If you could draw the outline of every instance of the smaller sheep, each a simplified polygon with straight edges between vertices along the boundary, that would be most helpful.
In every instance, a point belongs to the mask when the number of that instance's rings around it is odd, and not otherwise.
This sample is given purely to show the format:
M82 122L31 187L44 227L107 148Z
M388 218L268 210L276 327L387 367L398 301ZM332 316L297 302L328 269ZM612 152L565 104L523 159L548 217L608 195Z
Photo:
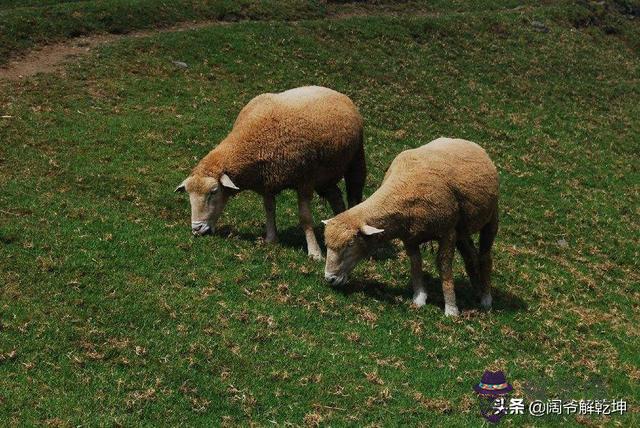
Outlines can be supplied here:
M326 221L325 240L327 247L325 279L334 285L345 284L348 275L355 266L376 244L396 238L402 240L411 263L411 280L414 292L413 303L419 307L425 304L427 296L423 283L422 262L419 245L425 241L438 240L437 264L442 282L446 316L458 316L452 273L452 262L456 247L464 259L466 271L474 287L481 292L481 304L486 309L491 308L490 275L492 267L491 249L498 227L498 201L499 181L496 168L484 150L475 143L459 139L439 138L421 147L400 153L391 164L379 189L369 198L360 204ZM470 235L480 232L478 252Z
M250 101L240 112L230 133L196 165L189 176L175 190L179 192L188 192L190 197L192 233L197 236L212 232L229 198L244 190L251 190L262 195L266 214L266 242L275 242L277 233L275 220L276 208L275 196L285 189L297 190L300 222L305 234L309 257L321 260L322 254L314 234L310 203L314 191L327 200L335 215L345 210L342 194L337 184L344 177L348 203L350 207L361 202L366 173L361 116L353 102L345 95L324 87L308 86L277 93L262 94Z

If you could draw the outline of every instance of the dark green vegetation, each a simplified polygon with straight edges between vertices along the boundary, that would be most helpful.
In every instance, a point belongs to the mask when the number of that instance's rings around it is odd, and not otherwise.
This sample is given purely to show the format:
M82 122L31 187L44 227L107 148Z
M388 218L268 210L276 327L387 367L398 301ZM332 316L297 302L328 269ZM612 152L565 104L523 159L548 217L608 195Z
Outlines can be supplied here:
M0 64L5 63L11 55L39 43L48 43L71 37L102 32L121 34L138 29L172 25L178 22L193 20L211 20L234 21L242 19L297 19L319 17L323 14L324 7L317 1L294 0L262 0L258 3L254 0L213 0L209 1L189 0L101 0L79 1L39 0L22 1L10 0L0 4Z
M10 58L35 45L56 42L67 38L98 33L109 33L122 34L136 30L173 25L180 22L211 20L232 22L242 20L294 20L329 17L339 14L358 14L371 12L435 14L450 12L489 11L543 4L556 5L573 3L565 0L487 0L470 2L465 0L436 0L428 1L408 0L400 2L389 0L350 3L345 1L293 0L171 0L1 0L0 5L0 65L5 64ZM583 24L589 25L606 11L613 9L629 15L640 15L640 0L614 0L603 4L581 5L580 9L587 12Z
M345 6L345 10L372 14L293 22L246 22L118 42L68 68L66 77L44 75L18 83L0 81L0 116L0 146L0 424L45 423L65 425L250 423L411 424L481 424L471 387L488 368L505 370L518 395L528 398L626 398L636 412L640 375L638 225L640 125L639 24L613 7L562 5L531 7L483 10L479 1L465 11L461 5L416 17L374 16L376 7ZM279 196L280 246L260 244L264 215L257 195L243 193L229 204L217 235L194 240L190 235L188 201L172 192L193 165L228 132L238 111L253 95L306 84L327 85L350 95L364 115L369 173L367 195L379 184L387 165L400 150L421 145L440 135L465 137L483 145L497 163L502 179L501 226L495 250L494 311L482 313L457 258L456 281L461 319L443 318L442 295L428 248L424 249L431 303L419 311L409 307L408 262L398 246L359 266L347 288L331 289L322 280L323 265L307 260L291 192ZM547 425L587 423L638 424L637 412L611 418L550 417L539 420L513 415L512 421ZM315 222L330 216L328 208L317 201ZM189 63L187 70L173 66L172 59Z

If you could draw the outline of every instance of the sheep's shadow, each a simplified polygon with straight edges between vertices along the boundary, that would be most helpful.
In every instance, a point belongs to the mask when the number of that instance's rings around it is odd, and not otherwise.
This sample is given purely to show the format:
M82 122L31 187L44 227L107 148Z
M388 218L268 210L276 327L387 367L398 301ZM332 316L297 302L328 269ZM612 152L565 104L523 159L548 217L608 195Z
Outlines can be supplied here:
M278 229L277 236L277 244L287 248L306 251L306 240L302 231L299 227L292 226L284 229ZM233 236L245 241L253 242L254 243L264 238L265 234L263 230L259 232L253 232L241 231L229 225L225 224L217 228L215 233L221 236ZM319 226L313 229L319 242L322 246L324 243L323 235L324 229Z
M332 289L345 296L350 296L354 294L362 293L368 297L380 302L391 304L400 304L411 299L412 293L408 287L391 287L379 281L363 279L354 279L349 280L347 283L341 286L332 286Z
M303 252L307 251L306 239L302 230L299 226L291 226L277 231L278 238L277 245ZM215 233L224 236L232 235L246 241L255 242L264 237L264 233L253 233L237 230L228 225L220 226ZM389 259L393 259L397 257L397 252L393 245L389 243L385 243L374 250L371 255L372 258L379 261ZM314 228L314 232L319 243L322 248L326 248L324 240L324 227L319 226Z
M379 281L354 278L342 286L332 287L335 291L346 296L361 293L377 301L389 304L407 304L411 301L413 292L410 286L400 287L391 287ZM478 293L472 286L466 277L461 276L454 279L457 306L461 310L480 309L480 297ZM493 301L492 310L497 311L512 312L528 310L528 306L525 301L513 294L502 290L498 287L492 287L492 293ZM433 306L444 308L444 302L441 282L438 277L434 277L427 273L423 273L423 279L428 295L427 304Z
M331 287L337 292L346 296L358 293L362 293L375 300L390 304L408 304L412 298L413 292L409 284L404 287L392 287L382 282L355 277L343 286ZM457 304L460 310L480 309L480 297L478 291L473 288L466 276L459 276L454 279ZM528 305L521 298L509 292L501 290L499 286L491 289L493 300L492 310L497 311L513 312L528 310ZM291 226L278 231L278 245L298 251L306 252L306 241L300 226ZM423 276L424 284L428 294L427 304L443 309L444 305L441 280L424 271ZM240 231L228 225L223 225L215 232L224 235L233 235L245 241L256 242L263 234ZM385 243L373 251L370 257L375 260L397 259L398 249L390 243ZM324 247L324 229L321 225L313 229L321 246Z

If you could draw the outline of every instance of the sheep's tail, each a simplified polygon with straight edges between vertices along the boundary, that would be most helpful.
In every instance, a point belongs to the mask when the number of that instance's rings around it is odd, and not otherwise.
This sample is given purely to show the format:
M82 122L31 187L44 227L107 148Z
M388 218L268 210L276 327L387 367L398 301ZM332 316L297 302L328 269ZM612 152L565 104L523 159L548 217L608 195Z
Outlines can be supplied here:
M359 146L355 155L348 166L345 175L345 181L348 205L350 208L362 202L363 190L366 178L366 162L363 143L363 135L360 131L358 138L359 139L358 144Z

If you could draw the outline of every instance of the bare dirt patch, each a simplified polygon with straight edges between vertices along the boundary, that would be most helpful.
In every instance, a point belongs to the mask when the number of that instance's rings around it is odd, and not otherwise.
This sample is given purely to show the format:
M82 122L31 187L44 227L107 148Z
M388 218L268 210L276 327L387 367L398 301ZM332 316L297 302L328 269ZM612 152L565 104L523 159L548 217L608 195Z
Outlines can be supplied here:
M87 54L99 46L122 39L131 38L148 37L159 33L184 31L218 25L226 24L226 22L218 21L207 21L205 22L188 22L165 28L138 31L125 34L100 34L80 37L53 44L42 46L32 50L21 56L10 61L4 66L0 67L0 79L11 80L19 80L40 73L53 73L62 71L64 66L79 56Z
M67 63L77 56L88 53L94 48L109 41L117 39L117 36L105 35L93 36L78 38L55 44L43 46L28 52L23 57L12 60L4 67L0 68L0 79L16 80L34 75L38 73L50 73L58 71Z

